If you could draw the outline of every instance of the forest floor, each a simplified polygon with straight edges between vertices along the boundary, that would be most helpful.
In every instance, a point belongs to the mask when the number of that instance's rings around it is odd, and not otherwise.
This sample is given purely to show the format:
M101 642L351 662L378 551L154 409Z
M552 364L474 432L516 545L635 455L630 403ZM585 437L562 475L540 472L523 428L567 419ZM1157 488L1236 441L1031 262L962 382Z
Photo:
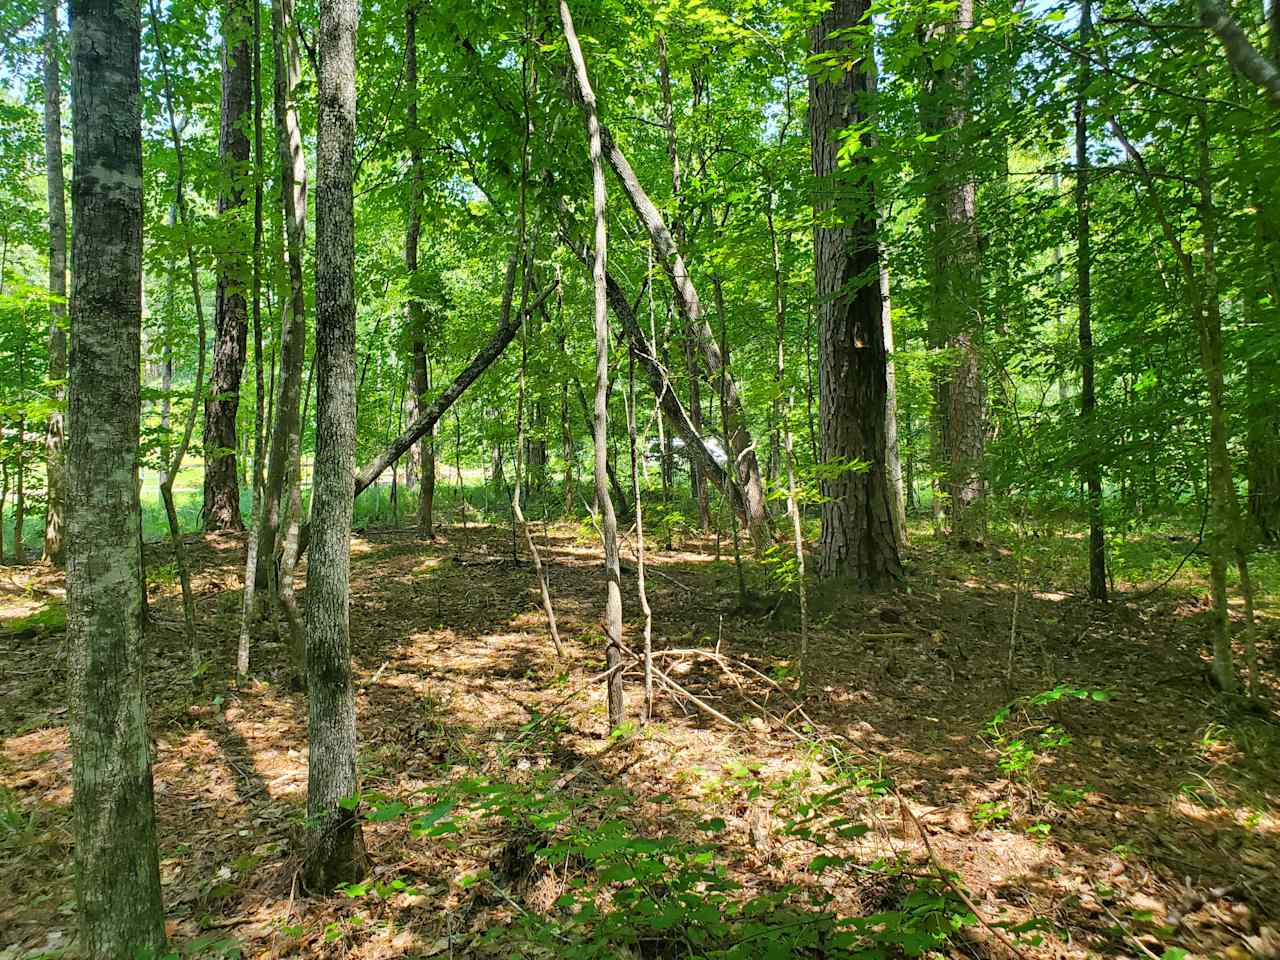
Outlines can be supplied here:
M1097 605L1072 592L1063 558L1084 548L1055 534L963 552L919 530L906 554L910 591L874 596L836 590L814 596L804 709L792 701L799 637L795 600L781 598L753 566L745 605L727 555L717 562L714 541L691 537L649 558L655 649L717 651L662 656L666 673L735 726L660 688L652 720L610 736L603 707L600 556L589 527L538 524L567 655L558 662L547 636L532 567L512 560L508 529L448 525L430 542L407 530L368 529L353 540L351 617L363 789L375 815L363 826L377 883L323 899L300 891L295 846L306 801L306 697L290 689L285 645L271 638L255 643L251 686L237 691L231 675L238 625L243 538L225 535L191 537L200 643L209 666L193 679L169 550L148 545L153 667L148 675L163 889L172 945L184 955L379 957L554 956L619 933L603 920L573 927L564 904L598 903L604 916L623 885L645 885L644 862L669 871L646 890L659 902L679 893L684 919L658 928L684 932L575 956L676 956L701 937L687 923L701 902L730 917L706 871L724 868L727 902L775 893L792 905L817 891L826 915L878 917L857 933L870 946L982 957L1280 957L1280 657L1274 597L1263 603L1259 642L1264 710L1225 705L1206 680L1207 602L1193 562L1168 588ZM37 565L0 571L0 958L75 956L61 575ZM781 921L733 956L822 956L818 949L785 951ZM624 573L627 643L638 650L643 625L631 575ZM639 717L643 684L636 669L626 675L628 717Z

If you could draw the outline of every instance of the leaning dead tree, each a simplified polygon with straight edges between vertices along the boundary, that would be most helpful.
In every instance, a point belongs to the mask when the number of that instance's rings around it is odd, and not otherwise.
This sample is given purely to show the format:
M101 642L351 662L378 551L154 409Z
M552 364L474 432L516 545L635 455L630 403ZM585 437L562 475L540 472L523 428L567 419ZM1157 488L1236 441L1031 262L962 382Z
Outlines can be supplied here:
M670 282L678 308L688 321L708 374L724 400L727 439L748 529L757 552L763 551L772 539L771 525L754 442L737 388L714 332L705 318L701 301L675 238L630 165L625 154L613 139L607 127L600 125L602 151L623 189L639 221L649 235L653 248ZM575 71L574 98L585 107L588 91L584 67Z
M356 473L354 491L356 497L376 481L379 476L402 456L420 439L427 434L462 395L489 367L514 339L526 317L542 307L558 286L558 280L553 280L522 310L512 310L513 285L506 286L499 321L490 339L476 354L471 361L431 403L420 409L418 417L395 438L380 455ZM310 539L310 524L302 526L298 551L299 557L306 552ZM513 250L508 262L508 272L513 271L518 250Z
M743 523L750 526L747 501L733 476L723 468L713 454L672 384L669 371L661 360L658 350L641 326L634 307L621 286L606 269L605 277L608 305L621 327L619 339L627 341L645 372L653 392L668 424L684 443L686 452L732 506ZM569 224L565 222L563 209L560 229L562 242L588 269L592 263L588 245L575 237Z
M514 339L526 317L541 307L556 289L557 282L553 280L524 309L516 311L511 310L511 291L505 294L501 318L490 339L477 353L470 363L431 403L420 409L418 417L401 432L378 457L359 470L356 477L355 494L359 495L433 427L443 415L497 358Z

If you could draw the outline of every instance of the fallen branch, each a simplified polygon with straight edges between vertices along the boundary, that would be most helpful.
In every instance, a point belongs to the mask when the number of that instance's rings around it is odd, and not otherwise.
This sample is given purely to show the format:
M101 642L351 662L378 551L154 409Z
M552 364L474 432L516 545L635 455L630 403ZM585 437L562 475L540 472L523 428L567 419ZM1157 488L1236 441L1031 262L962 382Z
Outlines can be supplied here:
M938 858L932 847L925 829L918 817L895 788L894 794L900 805L915 826L924 845L930 863L936 874L974 915L982 926L989 930L1018 960L1027 960L1025 955L1004 932L994 926L986 919L972 900L954 879L954 871L949 870Z
M742 730L742 725L723 714L689 691L655 666L653 670L654 676L673 693L678 694L686 698L705 712L735 729ZM620 644L623 653L631 658L634 663L643 659L624 645Z

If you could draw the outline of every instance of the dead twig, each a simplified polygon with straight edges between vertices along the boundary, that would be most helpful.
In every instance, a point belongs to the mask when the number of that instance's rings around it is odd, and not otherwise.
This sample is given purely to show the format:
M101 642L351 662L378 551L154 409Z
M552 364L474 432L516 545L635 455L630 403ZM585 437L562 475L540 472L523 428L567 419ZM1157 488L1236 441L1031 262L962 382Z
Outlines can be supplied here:
M920 836L931 865L936 874L974 915L982 926L992 933L1012 954L1022 960L1028 960L1025 955L1004 932L994 926L986 919L973 901L954 879L954 874L938 858L933 849L924 826L896 788L894 794L901 808L911 820Z

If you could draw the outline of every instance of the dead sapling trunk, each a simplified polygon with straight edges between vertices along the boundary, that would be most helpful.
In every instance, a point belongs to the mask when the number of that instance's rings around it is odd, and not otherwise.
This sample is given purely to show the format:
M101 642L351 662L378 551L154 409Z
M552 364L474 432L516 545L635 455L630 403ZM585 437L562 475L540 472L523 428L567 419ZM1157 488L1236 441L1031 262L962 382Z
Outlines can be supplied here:
M565 37L573 65L586 119L593 187L594 231L593 288L596 371L593 430L595 492L599 508L601 536L605 562L606 604L603 623L606 640L607 693L609 729L615 729L623 723L622 636L622 607L616 519L607 472L609 357L608 305L606 282L607 254L606 187L603 168L601 131L594 92L591 87L569 8L565 0L560 0L559 7Z
M643 716L645 720L651 719L653 707L653 685L652 614L647 595L645 576L646 558L643 519L641 488L637 466L637 435L634 348L628 352L628 386L625 396L635 508L636 554L637 567L636 584L638 599L645 617L642 652L644 664L644 688L645 704ZM655 419L660 420L655 406Z

